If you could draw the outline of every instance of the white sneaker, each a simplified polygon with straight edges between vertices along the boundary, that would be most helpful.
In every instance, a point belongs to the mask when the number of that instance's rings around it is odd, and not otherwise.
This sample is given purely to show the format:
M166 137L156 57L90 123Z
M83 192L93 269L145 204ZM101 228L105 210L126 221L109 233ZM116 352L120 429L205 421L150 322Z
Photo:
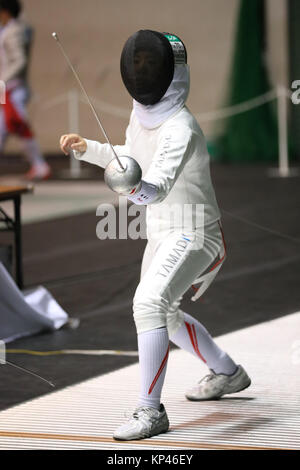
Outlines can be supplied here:
M151 407L142 407L137 408L128 422L118 428L112 437L117 440L133 440L146 438L168 431L169 427L169 421L163 404L161 404L159 410Z
M212 371L212 373L207 375L200 380L200 382L186 393L186 398L193 401L210 400L210 399L219 398L224 395L238 392L250 386L251 381L247 374L241 365L238 365L237 371L232 375L229 376L224 374L216 374Z
M31 181L38 181L47 180L51 175L51 169L49 165L45 162L45 163L33 165L30 169L25 175L25 179Z

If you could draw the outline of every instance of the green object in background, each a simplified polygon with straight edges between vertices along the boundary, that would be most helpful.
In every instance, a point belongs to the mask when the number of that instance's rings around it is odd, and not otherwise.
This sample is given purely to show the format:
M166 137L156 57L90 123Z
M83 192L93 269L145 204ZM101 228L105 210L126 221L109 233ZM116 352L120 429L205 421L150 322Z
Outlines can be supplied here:
M288 0L288 31L289 71L289 83L291 84L296 80L300 80L300 31L299 27L300 19L300 4L299 0ZM290 100L290 125L289 129L292 142L291 141L290 155L291 157L300 161L300 104L296 105Z
M241 0L235 42L229 85L229 91L226 106L232 106L254 98L269 91L272 87L269 81L265 58L265 23L264 0ZM224 120L220 136L209 144L210 151L214 160L225 162L278 161L278 137L276 113L276 99L249 111L229 117Z

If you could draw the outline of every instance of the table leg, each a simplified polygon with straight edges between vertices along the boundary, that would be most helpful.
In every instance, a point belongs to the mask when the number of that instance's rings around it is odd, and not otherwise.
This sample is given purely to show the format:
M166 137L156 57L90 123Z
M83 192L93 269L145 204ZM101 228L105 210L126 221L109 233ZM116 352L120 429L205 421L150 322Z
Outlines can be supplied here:
M21 222L21 216L20 212L21 200L21 196L19 195L14 198L15 223L14 231L15 239L16 266L16 283L21 290L23 287L23 280L22 257L22 245Z

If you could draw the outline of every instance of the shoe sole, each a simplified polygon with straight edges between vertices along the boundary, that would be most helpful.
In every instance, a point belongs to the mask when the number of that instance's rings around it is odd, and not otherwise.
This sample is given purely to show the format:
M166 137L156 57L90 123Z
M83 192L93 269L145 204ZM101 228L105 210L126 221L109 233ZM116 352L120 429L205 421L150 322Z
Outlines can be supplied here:
M35 182L44 181L50 179L53 175L53 174L52 170L49 170L48 173L45 174L41 176L35 175L25 174L23 178L25 180L29 182Z
M117 441L126 441L137 440L148 439L154 436L159 435L165 433L169 431L169 426L167 429L160 431L156 432L156 433L149 436L142 437L126 438L122 438L114 437L113 435L113 439Z
M219 400L222 396L230 394L238 393L246 389L247 388L251 385L251 379L249 379L249 383L243 387L241 389L230 392L223 393L222 395L209 398L204 398L186 397L189 401L208 401Z
M52 176L52 174L47 175L42 177L38 177L26 178L25 177L26 181L31 182L40 182L45 181L51 178Z

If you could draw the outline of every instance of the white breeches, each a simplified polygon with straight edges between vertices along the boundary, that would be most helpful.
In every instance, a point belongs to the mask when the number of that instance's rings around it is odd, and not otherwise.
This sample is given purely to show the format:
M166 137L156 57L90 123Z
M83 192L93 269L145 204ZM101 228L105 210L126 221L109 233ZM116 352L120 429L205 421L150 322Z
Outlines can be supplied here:
M218 221L204 228L204 232L200 230L185 232L175 230L162 235L160 239L149 239L144 254L141 273L141 279L134 296L133 303L133 313L138 334L147 331L167 326L170 338L183 323L183 313L179 308L183 294L204 275L204 279L200 279L201 296L208 287L216 275L225 258L226 250L220 223Z

